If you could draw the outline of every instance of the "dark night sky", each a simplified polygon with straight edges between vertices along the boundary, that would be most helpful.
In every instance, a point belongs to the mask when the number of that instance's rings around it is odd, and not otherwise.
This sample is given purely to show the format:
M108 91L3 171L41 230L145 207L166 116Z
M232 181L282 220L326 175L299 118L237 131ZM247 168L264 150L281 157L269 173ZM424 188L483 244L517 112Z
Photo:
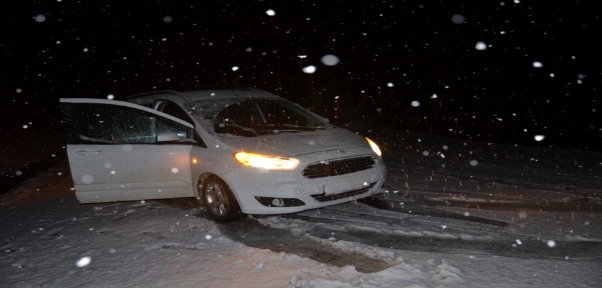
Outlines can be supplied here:
M339 121L361 116L365 121L394 128L485 141L555 147L602 150L602 124L599 98L602 69L599 44L600 6L596 1L446 1L138 1L11 0L0 3L2 26L0 37L0 91L2 99L1 129L20 129L25 124L43 126L56 121L58 97L87 97L104 98L112 94L117 98L158 89L186 90L254 87L270 91L311 108L323 116L334 118L334 98L339 95ZM321 56L335 54L341 61L333 66L322 64ZM317 71L311 74L302 72L307 65L316 65ZM484 51L475 48L480 40L488 45ZM464 17L462 24L452 21L454 14ZM535 135L545 135L544 141L535 141ZM265 13L273 8L274 17Z

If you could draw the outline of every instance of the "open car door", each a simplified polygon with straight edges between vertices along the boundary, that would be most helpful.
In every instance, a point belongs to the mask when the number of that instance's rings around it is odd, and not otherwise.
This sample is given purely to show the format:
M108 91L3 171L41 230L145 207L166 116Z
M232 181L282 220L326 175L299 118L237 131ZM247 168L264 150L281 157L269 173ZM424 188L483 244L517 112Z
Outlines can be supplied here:
M60 100L68 142L67 149L69 164L74 184L76 197L80 203L89 203L182 197L194 197L192 185L190 153L193 144L194 131L193 125L177 118L149 108L131 103L104 99L64 98Z

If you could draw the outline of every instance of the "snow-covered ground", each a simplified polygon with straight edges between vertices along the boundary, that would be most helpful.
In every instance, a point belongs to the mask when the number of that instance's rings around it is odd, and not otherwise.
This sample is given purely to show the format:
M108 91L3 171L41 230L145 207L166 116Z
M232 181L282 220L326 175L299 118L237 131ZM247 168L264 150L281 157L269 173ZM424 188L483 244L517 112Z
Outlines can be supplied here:
M602 226L601 211L602 157L600 153L469 142L397 131L374 131L358 128L383 144L388 171L388 192L383 199L392 206L390 210L381 210L358 202L286 216L250 217L242 222L225 225L208 220L204 208L189 206L187 201L149 201L80 205L76 204L66 160L22 183L9 193L0 196L0 287L598 287L602 286ZM411 211L426 206L438 209L419 213ZM470 219L474 218L496 221L504 226ZM461 217L442 217L445 211ZM304 247L295 250L296 241Z

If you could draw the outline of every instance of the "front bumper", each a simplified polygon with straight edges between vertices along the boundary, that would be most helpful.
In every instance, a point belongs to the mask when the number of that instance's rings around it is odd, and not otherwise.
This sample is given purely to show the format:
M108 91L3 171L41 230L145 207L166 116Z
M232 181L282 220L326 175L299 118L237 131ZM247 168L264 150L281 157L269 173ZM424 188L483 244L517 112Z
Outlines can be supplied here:
M292 213L339 204L367 197L371 195L384 192L383 187L386 176L386 168L381 158L375 158L375 164L369 169L338 175L315 178L304 177L300 169L292 171L267 171L246 167L242 167L229 173L226 180L239 203L243 213L250 214L279 214ZM227 179L236 179L229 182Z

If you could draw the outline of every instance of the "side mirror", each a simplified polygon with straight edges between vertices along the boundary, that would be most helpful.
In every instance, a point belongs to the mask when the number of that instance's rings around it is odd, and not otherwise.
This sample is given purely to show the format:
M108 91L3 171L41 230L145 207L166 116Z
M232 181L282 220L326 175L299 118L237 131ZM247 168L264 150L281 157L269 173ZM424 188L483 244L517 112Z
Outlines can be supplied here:
M180 141L180 138L176 133L172 132L160 132L157 136L157 140L156 138L157 143L161 143L178 142Z

